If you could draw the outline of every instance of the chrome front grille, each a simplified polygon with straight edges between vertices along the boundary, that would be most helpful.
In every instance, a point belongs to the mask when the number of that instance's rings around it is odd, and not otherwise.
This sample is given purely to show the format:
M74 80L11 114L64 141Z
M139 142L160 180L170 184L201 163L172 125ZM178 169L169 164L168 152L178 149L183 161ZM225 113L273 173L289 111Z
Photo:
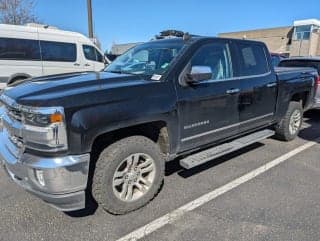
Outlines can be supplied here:
M9 151L17 157L20 155L21 150L25 149L24 148L24 144L22 132L22 116L21 112L13 107L6 105L5 105L1 107L4 108L1 119L2 119L2 129L3 127L2 134L5 136L3 137L7 136L7 141L10 141L5 144L7 146L8 150Z
M21 111L20 111L17 109L13 107L7 105L5 106L6 110L7 113L10 118L17 121L22 122L22 115Z

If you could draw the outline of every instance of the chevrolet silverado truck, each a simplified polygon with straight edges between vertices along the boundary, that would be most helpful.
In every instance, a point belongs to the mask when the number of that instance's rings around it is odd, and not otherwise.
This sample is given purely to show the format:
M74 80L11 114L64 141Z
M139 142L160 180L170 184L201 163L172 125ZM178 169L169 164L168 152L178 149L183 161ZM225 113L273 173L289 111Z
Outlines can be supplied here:
M0 157L5 169L11 179L20 186L59 210L67 212L86 208L86 194L89 192L100 206L107 211L114 214L124 214L142 207L154 198L159 191L164 179L165 163L179 157L181 166L187 169L192 168L271 136L275 135L282 140L289 141L296 137L300 130L304 110L309 108L315 93L315 81L317 74L315 70L307 68L273 69L269 52L263 43L252 41L205 37L187 37L152 41L135 47L119 57L102 72L90 72L59 75L30 79L14 87L9 87L1 94Z

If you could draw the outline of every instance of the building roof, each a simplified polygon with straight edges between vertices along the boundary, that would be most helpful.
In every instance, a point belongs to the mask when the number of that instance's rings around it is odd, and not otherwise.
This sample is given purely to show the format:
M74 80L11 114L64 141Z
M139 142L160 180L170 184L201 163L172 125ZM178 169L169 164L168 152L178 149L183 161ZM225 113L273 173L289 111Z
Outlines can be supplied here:
M138 42L136 43L117 44L113 44L111 48L111 54L116 55L120 55L122 54L131 48L143 43L144 42Z
M279 27L265 28L249 30L245 30L230 32L219 33L218 36L228 35L239 34L248 33L252 33L264 31L264 32L268 31L272 32L276 30L289 30L293 27L291 26L282 26L284 27Z
M304 20L300 20L294 21L294 26L298 26L313 25L320 26L320 20L316 19L306 19Z

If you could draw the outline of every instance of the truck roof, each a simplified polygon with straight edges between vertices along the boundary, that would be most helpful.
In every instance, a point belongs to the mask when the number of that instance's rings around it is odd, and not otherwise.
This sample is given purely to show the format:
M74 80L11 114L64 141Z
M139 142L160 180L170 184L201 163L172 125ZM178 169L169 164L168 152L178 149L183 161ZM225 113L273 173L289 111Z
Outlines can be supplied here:
M187 41L185 42L192 41L210 40L215 40L219 39L226 40L235 41L248 42L255 43L264 44L264 43L260 41L243 39L225 38L219 37L201 36L190 36L190 39ZM183 38L179 37L175 37L177 38L159 39L150 41L153 42L169 42L167 43L182 42L183 40Z

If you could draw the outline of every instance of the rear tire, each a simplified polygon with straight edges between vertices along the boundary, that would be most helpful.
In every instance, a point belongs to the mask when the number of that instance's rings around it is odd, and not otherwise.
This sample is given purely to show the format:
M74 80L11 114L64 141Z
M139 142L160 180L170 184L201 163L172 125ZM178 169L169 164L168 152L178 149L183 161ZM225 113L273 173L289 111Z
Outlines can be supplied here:
M276 127L276 137L281 140L286 141L290 141L296 138L300 131L303 120L303 111L302 104L299 102L290 102L289 105L288 109L285 116Z
M164 179L164 173L165 161L158 145L146 137L140 136L133 136L121 140L107 147L100 155L97 162L93 179L92 192L98 204L102 206L104 210L113 214L125 214L140 208L144 206L152 200L159 191Z

